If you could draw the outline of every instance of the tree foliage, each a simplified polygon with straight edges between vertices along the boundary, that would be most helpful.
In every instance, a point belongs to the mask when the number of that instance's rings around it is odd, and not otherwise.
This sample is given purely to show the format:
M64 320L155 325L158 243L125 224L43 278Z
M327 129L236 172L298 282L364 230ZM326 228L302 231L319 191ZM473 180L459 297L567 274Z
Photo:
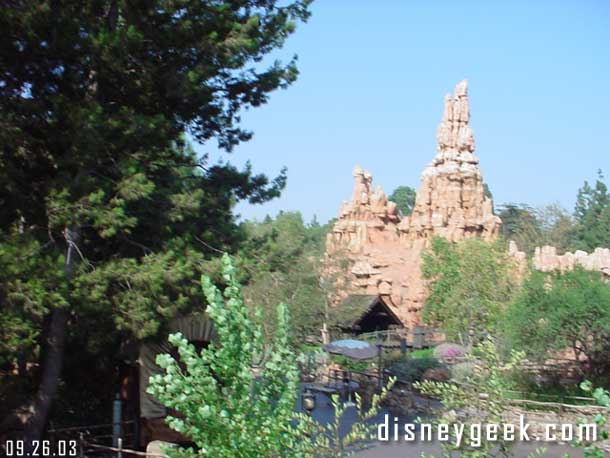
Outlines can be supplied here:
M402 216L406 216L410 215L413 209L415 203L416 193L415 189L411 187L407 186L399 186L391 193L388 199L396 204L399 211Z
M349 407L333 395L334 417L329 424L321 424L307 415L294 412L299 382L295 354L290 350L289 333L289 315L287 307L280 303L277 308L277 322L275 338L267 347L264 343L260 309L248 310L244 302L236 272L229 257L225 254L222 259L222 279L226 286L222 293L207 276L201 279L208 304L206 310L214 324L219 340L197 353L194 346L178 333L170 336L170 342L177 348L179 360L166 353L157 357L157 363L166 373L152 376L148 390L166 406L177 411L178 415L166 418L169 426L192 440L197 448L167 448L166 453L173 458L187 458L201 456L251 458L342 458L351 455L357 445L369 440L375 425L370 421L378 412L380 403L387 395L395 380L373 397L370 408L365 409L361 398L356 394L357 420L345 434L342 427L344 415Z
M315 221L306 225L300 213L296 212L281 212L274 218L266 218L263 222L247 221L241 225L244 239L236 256L236 262L242 272L244 287L244 294L247 304L261 307L264 318L265 336L273 335L276 322L273 318L275 304L282 302L288 303L293 320L293 332L291 336L293 344L303 343L308 336L319 336L325 317L325 309L326 303L325 292L320 282L321 264L328 225L322 226Z
M610 285L602 279L600 273L577 267L572 271L561 273L547 273L532 271L523 286L522 291L511 306L506 310L505 328L515 345L527 352L528 356L539 361L553 356L567 349L572 350L580 363L583 375L597 379L610 374L610 363L608 356L610 349Z
M610 418L610 392L600 387L595 388L590 381L583 381L579 386L585 394L594 398L597 405L605 408L606 412L595 415L588 423L593 423L597 425L599 433L598 437L598 441L605 441L610 439L610 433L607 428ZM600 444L593 441L576 440L574 446L583 448L584 458L604 458L608 454Z
M490 243L477 239L471 239L455 244L443 238L434 238L430 249L423 254L422 274L428 282L430 294L426 300L423 312L424 320L428 323L439 326L450 339L457 339L462 343L469 342L469 335L473 334L475 341L479 341L488 334L497 331L500 312L507 306L515 290L515 282L511 273L513 262L507 254L504 246L500 243Z
M574 219L563 207L556 203L534 208L526 204L509 203L500 205L498 215L502 219L501 234L506 241L515 241L520 250L532 255L536 247L547 245L555 246L561 253L574 249L573 239Z
M153 334L174 312L200 304L195 287L204 260L212 256L209 246L232 251L238 238L232 208L239 199L259 203L277 196L285 184L285 172L274 179L254 174L249 164L242 170L195 155L185 140L185 132L201 143L214 138L222 149L229 150L252 135L240 126L239 111L264 104L272 90L288 86L298 76L294 61L265 65L261 62L293 32L297 21L306 19L308 1L278 2L142 1L4 1L0 13L4 39L0 42L0 268L5 274L0 281L3 357L14 360L17 351L32 363L40 356L40 387L35 401L12 419L25 419L34 437L39 439L62 371L64 349L74 348L79 333L87 333L88 346L99 348L116 343L122 332L139 338Z
M556 247L561 252L572 251L575 249L573 241L573 234L575 223L573 216L563 207L556 203L538 208L536 212L538 219L540 223L541 235L540 245L548 245Z
M241 288L229 257L224 255L222 273L226 287L222 293L206 276L201 280L208 305L206 310L217 330L218 340L198 354L194 346L179 334L170 335L170 343L176 347L182 364L168 354L157 355L157 363L166 373L152 376L148 390L166 406L180 414L166 419L171 428L183 434L194 442L198 450L173 448L166 450L170 457L214 456L219 458L284 456L294 439L288 432L298 389L298 373L295 357L289 346L288 311L286 305L278 304L276 335L270 350L264 355L262 327L249 314L241 295ZM261 367L260 375L256 376L254 370L255 366Z
M538 218L535 209L525 204L508 203L500 206L498 214L502 221L501 234L504 239L515 241L520 249L529 254L533 253L536 246L541 246L542 234L541 223Z
M610 246L610 194L604 181L604 177L600 169L598 172L598 177L593 188L587 181L579 190L577 196L574 213L575 218L577 223L574 232L574 243L576 248L590 252L599 247L606 247Z

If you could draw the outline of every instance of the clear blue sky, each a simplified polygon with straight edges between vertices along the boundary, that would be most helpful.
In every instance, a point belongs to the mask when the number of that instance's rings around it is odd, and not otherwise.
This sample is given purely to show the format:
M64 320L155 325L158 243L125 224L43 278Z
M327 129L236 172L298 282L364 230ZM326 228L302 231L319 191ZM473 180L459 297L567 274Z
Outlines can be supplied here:
M442 113L443 97L463 77L469 80L471 116L483 176L493 192L496 205L507 202L525 202L535 206L557 202L572 210L576 192L585 179L594 180L597 168L604 170L610 181L610 0L488 1L319 0L313 4L310 21L301 25L276 56L283 59L295 53L299 56L300 79L287 90L273 93L268 104L243 114L243 125L255 132L254 139L241 145L231 155L221 155L209 144L197 148L240 165L250 158L256 171L275 176L284 164L288 169L288 184L281 198L259 206L240 204L237 210L244 218L259 218L285 210L300 210L308 221L314 214L323 222L336 215L341 201L349 198L352 185L351 169L357 164L372 172L375 184L381 185L388 195L398 185L419 187L421 170L435 155L435 132Z

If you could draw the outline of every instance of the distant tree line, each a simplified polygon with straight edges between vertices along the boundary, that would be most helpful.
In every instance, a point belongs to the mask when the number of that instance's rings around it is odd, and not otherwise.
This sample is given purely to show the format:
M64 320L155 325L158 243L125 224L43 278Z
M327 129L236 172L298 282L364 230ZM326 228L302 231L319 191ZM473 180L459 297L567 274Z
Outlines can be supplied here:
M522 251L531 254L536 246L549 245L555 246L560 252L582 250L590 252L599 247L610 247L610 194L600 170L593 187L587 182L578 190L575 207L572 214L556 203L539 208L534 208L526 204L519 204L511 203L500 205L497 214L502 220L502 236L508 240L514 240Z

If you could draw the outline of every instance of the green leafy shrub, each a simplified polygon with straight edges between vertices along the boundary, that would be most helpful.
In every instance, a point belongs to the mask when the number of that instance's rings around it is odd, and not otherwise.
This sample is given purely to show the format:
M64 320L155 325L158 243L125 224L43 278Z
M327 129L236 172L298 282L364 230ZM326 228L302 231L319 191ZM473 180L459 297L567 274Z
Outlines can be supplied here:
M520 294L505 312L503 331L514 347L524 351L529 359L540 362L566 349L573 351L583 377L604 386L610 375L610 338L610 286L602 277L600 272L588 271L578 265L574 270L565 272L555 272L549 273L532 271L524 283Z
M197 448L170 447L163 451L171 458L343 458L351 455L361 443L369 441L376 426L371 420L377 415L380 402L386 397L394 382L391 378L388 386L374 396L370 408L364 409L360 396L356 395L356 414L358 419L345 434L342 427L342 419L349 406L339 403L338 397L333 397L334 417L330 423L322 424L303 414L294 412L299 386L296 359L289 345L288 331L289 321L287 307L280 303L277 308L276 336L269 348L264 348L263 331L259 320L253 320L248 313L232 263L228 255L222 257L222 274L226 287L222 294L212 283L209 277L202 277L203 289L208 302L207 312L214 323L219 340L199 352L179 333L170 335L169 340L177 349L180 362L168 354L159 355L156 362L166 373L151 377L148 391L178 414L165 419L169 426L192 440ZM259 375L255 375L254 368L260 368Z
M210 456L216 458L251 458L285 456L295 439L288 432L298 391L298 374L296 362L288 342L288 309L281 303L277 308L276 338L262 363L263 347L262 327L252 321L246 309L230 258L224 254L222 261L223 279L227 286L222 294L207 276L202 278L203 290L208 302L207 312L215 324L218 339L198 354L194 347L179 333L170 335L169 340L177 349L182 364L168 354L157 355L157 363L166 373L151 377L148 392L154 395L166 406L178 412L177 416L168 416L166 420L169 426L192 440L199 450L172 448L165 452L172 458L193 458L199 456ZM262 368L260 377L255 376L253 369L257 364Z
M330 357L331 361L337 364L346 370L350 371L361 372L365 372L369 367L369 362L365 361L360 361L351 359L346 357L342 355L331 355Z
M423 315L424 322L441 329L449 339L464 344L480 343L488 335L494 335L502 325L499 321L502 312L511 301L516 291L515 278L511 273L516 262L508 256L505 246L501 242L491 243L478 239L469 239L456 244L439 237L432 239L430 248L422 254L422 275L428 282L430 293L426 300Z
M598 440L608 440L610 437L610 433L607 428L610 422L610 392L600 387L594 388L592 383L588 381L583 381L580 386L585 393L593 397L598 405L603 407L607 410L604 414L600 413L593 417L592 420L597 426L599 430L598 436ZM603 458L607 456L606 452L602 449L598 443L590 442L576 441L571 445L578 447L582 447L584 452L584 458Z
M429 358L433 358L434 356L434 348L427 348L425 349L421 349L415 350L409 353L409 356L413 359Z
M389 372L394 376L395 376L402 382L412 383L421 381L424 374L427 370L432 369L440 368L441 366L440 362L434 358L420 358L414 359L407 357L398 361L389 367Z

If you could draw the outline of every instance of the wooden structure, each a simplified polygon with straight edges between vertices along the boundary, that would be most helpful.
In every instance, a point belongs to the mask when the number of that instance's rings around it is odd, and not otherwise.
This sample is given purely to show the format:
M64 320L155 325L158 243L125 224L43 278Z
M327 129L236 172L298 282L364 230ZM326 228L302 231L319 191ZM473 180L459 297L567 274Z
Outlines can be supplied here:
M389 297L381 295L350 295L339 305L331 309L330 314L330 320L333 326L345 332L358 335L375 331L403 328L402 322L395 313L393 309L394 308Z
M396 348L407 347L413 349L429 348L443 342L445 338L434 329L424 326L416 326L412 328L406 328L395 313L394 308L389 297L384 295L350 295L340 304L332 309L329 315L332 327L342 332L356 337L360 340L364 340L374 345L380 344L386 348Z
M139 414L141 429L140 444L144 445L153 440L159 440L171 442L184 442L185 438L178 433L170 429L165 423L165 417L171 413L150 394L146 392L150 376L163 372L161 368L156 364L156 356L163 353L176 354L175 349L167 342L167 335L172 333L179 332L199 350L206 347L212 341L216 339L216 334L213 324L206 313L196 313L175 318L171 323L161 339L142 343L139 350Z

